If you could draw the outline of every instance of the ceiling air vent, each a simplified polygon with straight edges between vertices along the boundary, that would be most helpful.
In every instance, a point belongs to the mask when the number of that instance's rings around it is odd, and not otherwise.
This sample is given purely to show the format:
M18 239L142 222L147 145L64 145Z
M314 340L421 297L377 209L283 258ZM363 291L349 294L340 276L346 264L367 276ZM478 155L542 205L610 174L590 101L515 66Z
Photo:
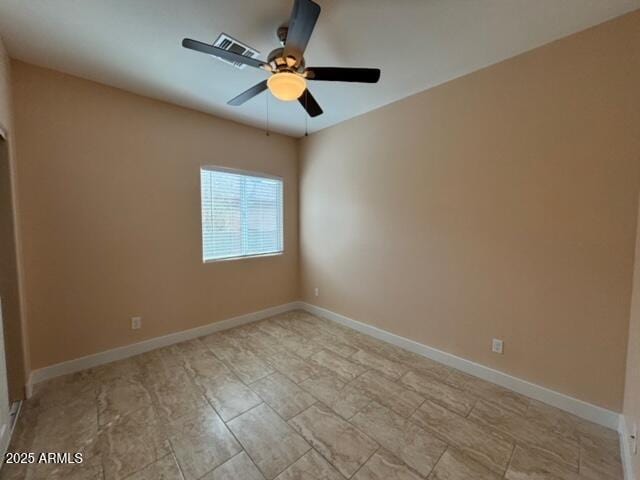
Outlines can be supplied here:
M260 52L244 44L224 33L221 33L214 43L214 46L226 50L245 56L252 58L256 58ZM218 60L231 65L239 69L244 69L246 65L238 62L232 62L216 57Z

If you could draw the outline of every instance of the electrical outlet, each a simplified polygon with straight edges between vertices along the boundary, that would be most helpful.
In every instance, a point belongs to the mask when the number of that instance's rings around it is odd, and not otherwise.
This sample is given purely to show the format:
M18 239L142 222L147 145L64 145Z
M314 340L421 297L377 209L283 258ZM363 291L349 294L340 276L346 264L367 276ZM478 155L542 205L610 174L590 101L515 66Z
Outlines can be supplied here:
M631 442L631 451L633 455L637 455L638 451L638 427L637 423L634 423L630 440Z
M317 298L319 295L319 289L317 286L314 290L314 293Z
M492 350L494 353L503 354L503 341L500 339L495 339L495 337L492 341Z
M142 317L131 317L131 329L133 330L140 329L142 325Z

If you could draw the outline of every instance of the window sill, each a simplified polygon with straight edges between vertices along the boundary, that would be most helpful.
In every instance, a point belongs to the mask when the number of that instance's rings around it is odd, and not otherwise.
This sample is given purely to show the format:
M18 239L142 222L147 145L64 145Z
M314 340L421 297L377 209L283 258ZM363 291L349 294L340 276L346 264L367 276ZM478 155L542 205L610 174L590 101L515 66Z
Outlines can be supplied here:
M252 259L270 257L281 256L284 254L284 250L280 252L277 252L264 254L252 255L232 257L228 257L216 259L203 260L203 264L225 262Z

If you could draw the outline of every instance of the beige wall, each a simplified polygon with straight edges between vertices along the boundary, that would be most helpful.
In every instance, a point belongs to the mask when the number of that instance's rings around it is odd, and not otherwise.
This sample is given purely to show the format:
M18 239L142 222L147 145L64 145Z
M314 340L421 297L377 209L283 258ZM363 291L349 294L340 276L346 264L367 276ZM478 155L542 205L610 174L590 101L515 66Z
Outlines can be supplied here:
M16 129L20 160L18 172L32 369L296 300L298 296L297 205L297 152L295 140L277 135L266 136L264 132L84 80L18 62L12 62ZM199 165L220 165L281 175L285 183L285 254L281 256L203 264L201 260ZM143 329L130 331L130 316L143 316Z
M636 241L635 262L631 312L631 319L629 331L629 338L626 377L626 383L624 403L624 414L629 434L633 433L633 426L635 425L640 429L640 203L639 205L638 229ZM634 455L632 459L635 476L633 478L640 478L640 455Z
M3 304L3 320L9 396L11 402L24 398L24 387L29 369L28 360L23 352L27 348L23 334L23 319L21 313L20 269L21 265L18 256L20 251L16 241L19 237L16 228L17 216L14 208L16 204L15 151L13 147L12 99L10 81L10 61L0 38L0 127L7 136L6 142L0 139L0 294Z
M10 60L0 37L0 125L4 130L8 130L11 119L10 96Z
M300 190L302 295L305 300L347 316L618 412L622 405L640 166L640 17L639 11L416 95L308 137L301 145ZM505 354L500 356L490 352L492 336L505 340ZM313 288L321 289L316 299Z

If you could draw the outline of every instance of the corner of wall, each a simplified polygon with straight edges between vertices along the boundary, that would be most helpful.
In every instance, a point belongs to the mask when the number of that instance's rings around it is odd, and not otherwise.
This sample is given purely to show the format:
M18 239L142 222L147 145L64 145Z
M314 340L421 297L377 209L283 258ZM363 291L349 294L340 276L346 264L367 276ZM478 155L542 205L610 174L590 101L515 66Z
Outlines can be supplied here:
M295 138L296 158L297 162L296 166L297 186L297 211L298 215L297 222L297 235L298 253L296 279L297 290L296 297L300 301L302 298L303 293L302 282L303 277L302 268L303 260L301 244L300 240L302 228L301 227L302 220L301 209L301 174L303 154L302 145L305 137Z
M21 242L20 211L17 191L18 187L17 173L18 167L14 125L13 118L14 108L12 91L13 85L11 66L11 60L3 42L2 36L0 33L0 125L6 130L9 149L9 165L11 176L12 198L14 209L15 242L16 246L20 313L23 371L25 391L25 397L28 393L31 368L30 347L28 338L27 307L25 294L24 267Z

